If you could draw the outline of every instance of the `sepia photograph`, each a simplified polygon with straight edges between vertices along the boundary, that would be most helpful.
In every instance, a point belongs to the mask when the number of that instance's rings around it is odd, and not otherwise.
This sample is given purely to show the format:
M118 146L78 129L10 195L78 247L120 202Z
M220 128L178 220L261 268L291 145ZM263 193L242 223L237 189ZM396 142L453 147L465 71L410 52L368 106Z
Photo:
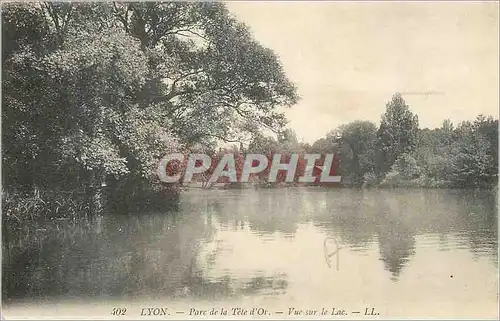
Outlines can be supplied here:
M499 319L498 209L499 1L275 1L78 1L6 1L1 3L2 66L1 81L1 225L2 265L1 320L220 320L277 319L282 320Z

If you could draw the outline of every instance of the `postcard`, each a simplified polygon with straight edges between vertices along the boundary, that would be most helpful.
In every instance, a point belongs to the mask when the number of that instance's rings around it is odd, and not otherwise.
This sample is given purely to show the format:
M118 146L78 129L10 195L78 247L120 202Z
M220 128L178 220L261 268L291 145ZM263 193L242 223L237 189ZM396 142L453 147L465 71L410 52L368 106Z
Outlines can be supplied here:
M23 2L1 3L2 26L2 319L7 320L180 320L315 319L330 320L443 319L498 319L498 197L499 3L491 1L394 1L64 2Z

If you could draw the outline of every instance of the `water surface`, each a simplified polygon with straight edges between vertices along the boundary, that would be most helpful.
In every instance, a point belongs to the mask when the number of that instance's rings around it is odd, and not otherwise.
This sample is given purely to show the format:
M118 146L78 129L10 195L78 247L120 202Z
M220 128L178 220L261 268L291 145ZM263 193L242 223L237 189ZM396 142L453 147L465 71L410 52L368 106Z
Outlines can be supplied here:
M21 236L10 236L3 249L3 293L4 315L11 318L30 315L44 316L62 315L52 308L56 305L69 316L109 315L110 306L129 306L129 318L139 317L143 305L169 307L176 318L186 317L190 306L225 307L242 306L267 308L270 317L286 317L289 307L316 309L336 307L351 312L375 307L381 318L398 317L498 317L498 240L496 196L485 192L442 190L367 190L303 188L261 190L192 190L183 194L179 211L171 213L136 213L132 215L107 215L86 223L62 221L40 224ZM340 249L329 260L325 256L337 250L336 242Z

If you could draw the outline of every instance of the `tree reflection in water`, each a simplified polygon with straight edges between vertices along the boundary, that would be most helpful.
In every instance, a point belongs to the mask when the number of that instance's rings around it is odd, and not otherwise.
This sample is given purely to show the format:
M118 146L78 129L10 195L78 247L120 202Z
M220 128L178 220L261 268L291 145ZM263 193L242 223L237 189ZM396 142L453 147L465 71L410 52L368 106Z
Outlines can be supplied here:
M200 266L197 257L201 246L212 239L216 233L212 220L213 212L217 205L201 203L197 205L190 204L183 209L183 213L154 213L132 216L109 216L84 224L71 224L47 225L44 231L18 240L10 239L10 247L4 247L3 274L3 296L6 301L18 299L72 299L132 299L143 298L148 299L190 297L202 297L206 298L239 296L264 290L280 291L287 287L286 275L256 276L244 283L229 276L206 279L201 272L206 266Z
M284 293L289 287L292 270L280 266L269 268L266 262L247 267L246 263L252 263L253 257L244 255L245 262L238 262L245 271L241 273L231 270L234 257L221 252L221 235L230 236L225 242L245 242L247 236L267 250L267 239L273 240L276 252L281 249L300 248L299 233L306 229L309 236L318 237L318 252L321 256L325 237L335 237L342 248L343 263L346 251L355 258L375 252L382 261L389 277L396 281L400 278L416 253L420 250L416 238L431 236L436 248L463 246L478 257L486 257L497 265L497 227L496 204L489 195L453 191L389 190L357 190L312 188L252 191L203 191L184 195L178 212L109 216L81 222L66 221L39 223L35 226L27 226L21 231L4 231L2 288L4 299L8 301L18 298L139 298L179 297L214 298ZM314 263L309 262L311 274L316 272ZM266 253L271 259L282 254ZM276 264L289 262L284 258ZM227 260L218 266L221 258Z

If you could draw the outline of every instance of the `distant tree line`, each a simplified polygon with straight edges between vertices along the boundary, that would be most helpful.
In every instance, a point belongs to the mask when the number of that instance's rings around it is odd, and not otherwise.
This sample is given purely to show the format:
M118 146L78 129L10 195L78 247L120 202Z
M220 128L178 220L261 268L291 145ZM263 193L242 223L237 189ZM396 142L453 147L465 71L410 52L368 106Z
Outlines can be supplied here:
M348 186L412 187L489 188L498 185L498 120L490 116L479 115L475 121L464 121L455 127L449 120L444 120L440 128L430 129L419 129L418 116L414 115L400 94L395 94L387 104L379 127L369 121L356 121L342 125L310 145L298 142L295 134L289 129L276 139L257 135L251 143L249 149L254 152L271 149L313 153L337 153L337 174L342 176L342 184Z

